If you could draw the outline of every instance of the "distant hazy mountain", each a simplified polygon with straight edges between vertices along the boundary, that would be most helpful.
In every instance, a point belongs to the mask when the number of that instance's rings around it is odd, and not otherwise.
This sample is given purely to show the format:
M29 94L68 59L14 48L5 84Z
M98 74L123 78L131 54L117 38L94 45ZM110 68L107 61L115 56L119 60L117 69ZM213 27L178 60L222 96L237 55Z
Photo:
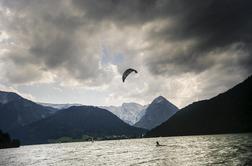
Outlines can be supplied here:
M138 120L139 121L144 114L147 107L148 106L143 106L139 104L135 103L123 103L122 106L99 106L99 108L105 109L111 112L117 116L122 120L127 123L131 125L135 124ZM42 105L53 112L57 112L59 110L65 109L70 107L73 106L84 106L81 104L61 104L43 103L37 103L41 105Z
M53 109L59 110L68 108L72 106L82 106L82 104L59 104L45 103L37 103L39 104L46 107L51 108L55 108Z
M148 137L157 136L165 136L184 135L207 134L229 133L242 132L252 132L252 75L248 79L234 87L226 92L215 97L211 99L202 101L196 102L184 108L167 121L161 125L148 132L146 136Z
M164 122L172 116L178 111L178 108L163 97L161 96L160 96L153 100L153 101L148 107L146 110L145 114L134 126L147 129L151 129L159 125Z
M49 110L44 107L24 98L23 98L17 94L12 92L6 92L0 91L0 129L4 131L8 131L14 128L26 125L39 120L47 117L51 114L50 110Z
M16 138L20 139L22 144L28 144L47 143L49 139L57 139L63 137L80 138L84 135L88 135L94 137L112 136L116 135L137 136L141 136L145 131L145 130L131 126L125 123L116 116L107 110L96 107L88 106L74 106L67 109L58 112L51 116L47 118L33 123L24 127L12 131L12 135Z
M136 122L140 120L145 113L145 108L146 110L147 106L143 106L139 104L135 103L123 103L122 106L107 106L99 107L105 109L111 112L121 119L122 120L127 123L131 125L135 124Z

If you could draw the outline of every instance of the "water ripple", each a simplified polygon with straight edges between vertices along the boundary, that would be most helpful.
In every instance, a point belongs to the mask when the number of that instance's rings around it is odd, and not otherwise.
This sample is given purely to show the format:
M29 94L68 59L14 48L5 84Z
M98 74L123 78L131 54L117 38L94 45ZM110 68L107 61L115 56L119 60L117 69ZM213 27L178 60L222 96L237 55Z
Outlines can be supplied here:
M23 166L32 165L36 166L51 165L57 165L61 166L68 165L126 165L135 165L139 166L146 165L166 165L179 166L184 165L188 166L201 165L252 165L252 134L227 134L225 135L216 135L194 136L171 137L140 139L123 140L91 142L72 143L23 146L19 148L9 149L4 149L0 150L0 166L19 165ZM154 143L158 140L162 144L167 145L162 147L156 147Z

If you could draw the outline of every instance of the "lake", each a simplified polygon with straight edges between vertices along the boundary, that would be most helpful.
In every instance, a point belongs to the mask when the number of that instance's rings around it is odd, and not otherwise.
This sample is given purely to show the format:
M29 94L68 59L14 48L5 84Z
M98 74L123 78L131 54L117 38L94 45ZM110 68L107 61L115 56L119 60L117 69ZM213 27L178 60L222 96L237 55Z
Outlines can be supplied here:
M225 134L223 135L186 136L178 137L168 137L152 138L121 140L117 140L90 142L51 144L40 145L22 146L20 148L6 149L0 149L0 166L4 165L8 166L15 165L57 165L61 166L68 165L116 165L170 165L174 166L189 165L240 165L252 165L252 134ZM155 142L157 141L165 146L156 147Z

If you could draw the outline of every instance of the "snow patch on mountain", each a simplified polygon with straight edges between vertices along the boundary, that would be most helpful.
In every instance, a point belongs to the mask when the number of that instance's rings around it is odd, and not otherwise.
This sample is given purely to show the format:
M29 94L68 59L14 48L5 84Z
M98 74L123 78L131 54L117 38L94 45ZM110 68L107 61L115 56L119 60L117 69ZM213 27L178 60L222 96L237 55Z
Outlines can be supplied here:
M124 103L120 106L101 106L100 108L106 109L107 110L114 114L125 122L131 125L133 125L142 118L145 113L145 111L148 106L148 105L143 106L139 104L135 103Z

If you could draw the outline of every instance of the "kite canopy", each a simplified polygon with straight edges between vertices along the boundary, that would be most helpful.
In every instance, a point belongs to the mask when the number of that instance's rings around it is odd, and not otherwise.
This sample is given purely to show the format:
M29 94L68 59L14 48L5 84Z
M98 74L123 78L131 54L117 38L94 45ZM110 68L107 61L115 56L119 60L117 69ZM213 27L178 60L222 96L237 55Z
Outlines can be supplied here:
M132 73L132 72L139 73L134 69L130 68L126 70L125 70L122 76L122 81L124 82L128 75Z

